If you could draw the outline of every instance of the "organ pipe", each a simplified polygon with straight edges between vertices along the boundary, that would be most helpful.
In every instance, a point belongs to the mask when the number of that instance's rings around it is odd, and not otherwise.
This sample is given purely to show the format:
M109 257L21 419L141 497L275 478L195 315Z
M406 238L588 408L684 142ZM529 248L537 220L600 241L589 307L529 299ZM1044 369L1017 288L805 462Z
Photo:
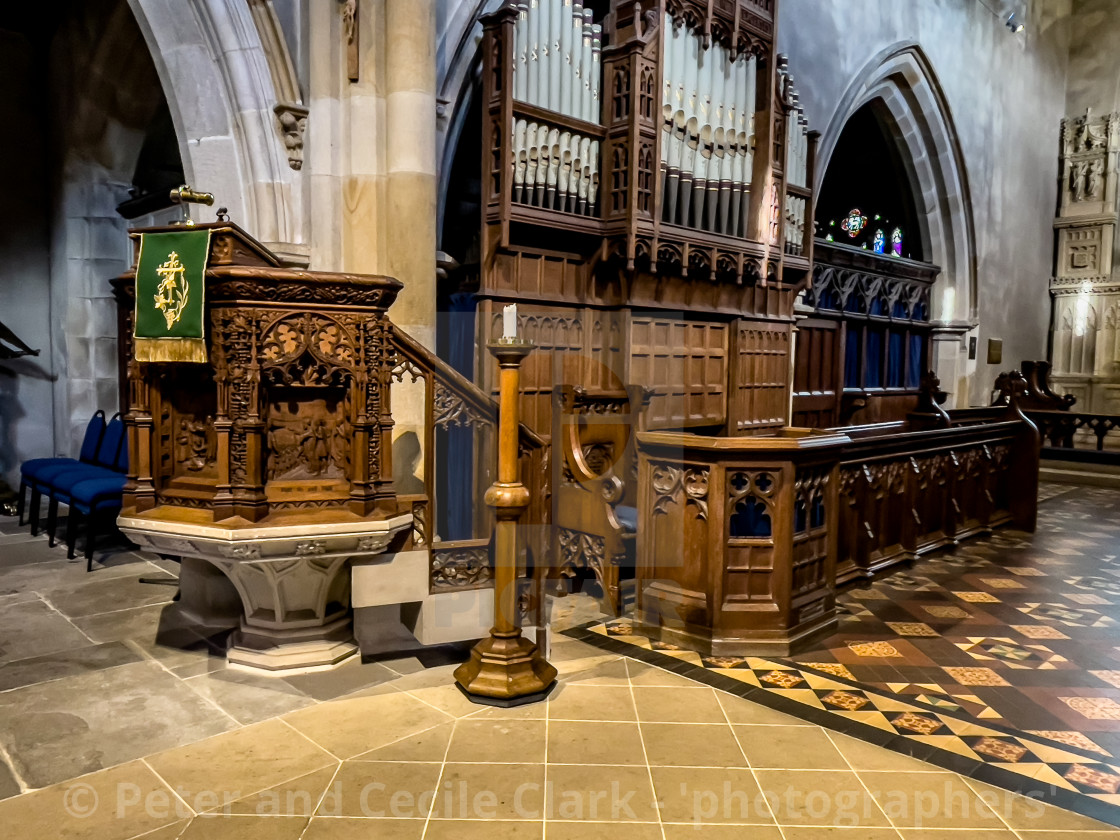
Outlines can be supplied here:
M595 123L600 122L602 27L593 23L593 11L575 0L526 0L517 4L518 14L515 25L514 76L514 99L569 117ZM598 195L599 165L599 143L566 128L517 118L513 127L514 202L587 215L593 214Z
M663 221L733 236L744 236L753 167L752 154L756 64L753 58L732 55L729 49L715 42L705 46L703 36L684 27L676 27L670 15L665 15L662 60L663 74L662 211Z
M736 237L746 237L753 180L758 61L752 56L740 54L686 26L678 26L665 14L661 60L662 74L661 211L664 222ZM577 0L518 0L514 37L513 93L515 100L576 120L601 124L603 28L594 22L592 9ZM514 201L564 212L593 215L597 206L600 174L599 143L544 116L532 121L518 117L512 127ZM784 178L790 187L808 188L808 152L807 127L784 56L778 61L778 95L791 108L785 125ZM789 234L800 243L805 223L805 201L795 195L784 209Z

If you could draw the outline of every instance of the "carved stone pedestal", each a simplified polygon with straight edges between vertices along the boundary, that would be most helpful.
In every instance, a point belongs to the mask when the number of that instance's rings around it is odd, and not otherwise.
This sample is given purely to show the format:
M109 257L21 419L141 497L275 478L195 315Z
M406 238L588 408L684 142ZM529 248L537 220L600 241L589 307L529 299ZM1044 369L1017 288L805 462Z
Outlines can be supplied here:
M243 608L239 629L230 637L228 659L232 665L285 674L332 668L357 653L350 600L350 560L382 553L398 533L411 526L411 515L406 514L383 520L364 520L323 524L293 524L235 528L207 523L205 514L192 515L179 510L173 519L156 516L122 516L118 523L122 531L146 550L202 560L225 575L236 590ZM181 571L181 588L186 598L199 589L194 579L206 573L196 562L185 562ZM206 606L183 603L185 613L205 614Z
M307 626L266 627L248 617L242 619L241 628L230 636L227 658L231 666L289 673L294 669L301 671L330 669L358 653L358 646L354 638L352 614L344 612L336 620L324 623L314 623Z

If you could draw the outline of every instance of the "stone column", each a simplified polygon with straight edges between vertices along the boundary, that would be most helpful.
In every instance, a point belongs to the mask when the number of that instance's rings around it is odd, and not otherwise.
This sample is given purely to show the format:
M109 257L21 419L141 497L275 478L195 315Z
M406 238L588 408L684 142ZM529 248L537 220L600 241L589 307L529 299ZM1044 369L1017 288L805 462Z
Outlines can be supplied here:
M436 100L436 29L435 0L384 0L385 151L386 188L383 214L386 244L382 271L403 281L404 287L389 314L393 322L422 344L435 350L437 217ZM394 467L402 489L424 475L425 463L433 454L423 451L426 391L422 382L404 382L393 385L394 441L402 441ZM420 451L418 460L411 457L418 447Z

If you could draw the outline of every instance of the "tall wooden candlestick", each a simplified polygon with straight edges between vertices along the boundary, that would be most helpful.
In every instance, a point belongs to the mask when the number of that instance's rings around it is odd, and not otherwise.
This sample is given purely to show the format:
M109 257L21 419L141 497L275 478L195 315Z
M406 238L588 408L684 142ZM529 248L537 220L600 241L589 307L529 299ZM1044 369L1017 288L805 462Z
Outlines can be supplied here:
M470 659L454 672L456 683L466 696L476 703L499 706L516 706L543 700L555 684L557 671L544 657L536 645L522 637L517 596L517 520L529 504L530 494L519 478L518 440L519 436L518 402L521 363L536 345L512 336L490 344L489 349L500 364L500 406L498 444L498 477L485 494L485 502L495 510L494 571L495 623L488 638L481 640L472 651Z

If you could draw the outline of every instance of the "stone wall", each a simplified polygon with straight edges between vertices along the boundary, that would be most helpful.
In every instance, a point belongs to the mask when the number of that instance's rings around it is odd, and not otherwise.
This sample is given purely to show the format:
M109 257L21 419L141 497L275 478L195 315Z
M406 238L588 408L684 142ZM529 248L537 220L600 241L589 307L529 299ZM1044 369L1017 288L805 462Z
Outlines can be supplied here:
M0 478L18 481L18 464L22 458L51 456L56 450L52 425L52 387L50 379L55 369L49 289L49 206L45 185L47 180L46 157L48 126L45 101L46 86L37 51L26 35L0 30L0 90L8 108L10 130L0 132L0 160L4 160L6 200L0 204L0 287L0 320L40 353L40 357L0 363Z
M944 270L936 289L934 318L946 326L938 343L938 373L956 405L985 402L997 371L1045 355L1049 305L1045 279L1050 270L1059 126L1065 107L1065 85L1068 56L1068 3L1036 4L1023 33L1015 36L984 3L872 0L855 5L804 0L782 0L779 49L788 54L811 126L823 132L821 147L826 154L861 96L879 95L867 83L885 58L908 48L925 59L929 78L916 80L914 69L901 69L895 78L886 78L880 92L897 98L898 138L920 170L925 167L931 178L916 177L917 210L931 218L931 251ZM972 233L948 223L938 228L937 196L947 200L950 221L956 205L970 209ZM988 338L1003 340L1003 365L987 366L985 349ZM925 165L955 154L958 182L939 176L953 168ZM978 338L978 360L967 359L967 341ZM951 146L936 128L943 122L951 128Z
M1070 50L1069 75L1065 113L1069 116L1083 115L1089 107L1098 114L1120 111L1120 55L1117 50L1120 45L1120 5L1113 0L1072 0L1073 14L1070 25Z
M435 0L325 0L309 4L286 0L90 0L44 16L33 40L52 49L14 49L2 57L0 88L17 107L18 130L4 134L5 159L20 161L17 190L4 213L28 233L22 241L11 240L7 276L0 280L0 319L19 320L33 345L44 344L39 373L4 378L3 395L16 397L0 421L0 474L11 476L25 458L73 450L91 412L98 406L111 413L117 406L116 320L107 280L128 266L127 222L114 211L127 194L150 114L165 95L175 127L186 177L197 188L213 191L233 219L293 265L395 275L406 284L391 317L426 345L434 344L436 251ZM396 413L401 433L421 427L423 406L414 394L402 394ZM346 12L356 9L360 64L355 80L348 79Z

